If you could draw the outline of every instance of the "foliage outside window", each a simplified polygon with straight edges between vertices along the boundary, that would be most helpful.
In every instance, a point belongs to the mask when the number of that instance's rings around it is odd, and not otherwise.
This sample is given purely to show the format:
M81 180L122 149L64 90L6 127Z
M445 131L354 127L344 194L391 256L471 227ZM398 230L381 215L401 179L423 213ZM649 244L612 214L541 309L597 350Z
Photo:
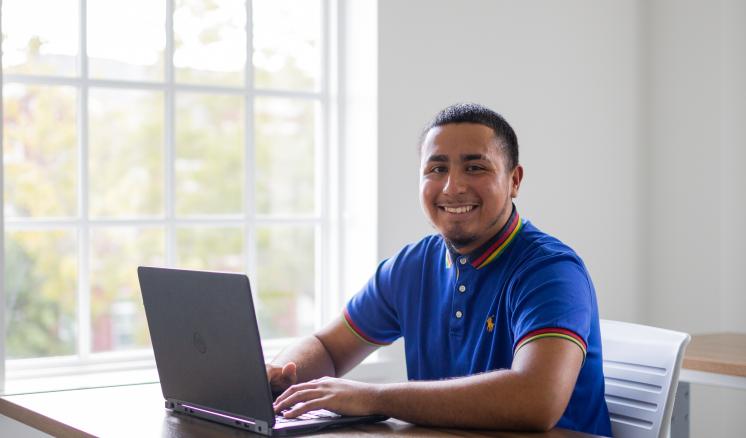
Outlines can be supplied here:
M264 339L291 337L311 331L319 319L312 311L318 303L322 258L319 251L326 234L324 202L326 163L322 162L327 114L327 91L323 89L322 0L177 0L162 1L50 0L3 0L3 143L5 229L6 359L20 359L71 356L82 359L111 352L148 349L149 341L136 275L137 265L159 265L250 273L262 332Z

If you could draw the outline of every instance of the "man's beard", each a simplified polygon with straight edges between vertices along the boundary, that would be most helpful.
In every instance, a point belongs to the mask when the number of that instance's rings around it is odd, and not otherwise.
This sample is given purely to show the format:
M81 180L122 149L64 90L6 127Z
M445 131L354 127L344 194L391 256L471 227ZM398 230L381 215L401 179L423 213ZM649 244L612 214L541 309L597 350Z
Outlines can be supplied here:
M452 231L449 235L442 234L445 241L452 248L458 250L468 246L479 240L480 236L474 233L467 233L461 229L457 229ZM488 229L493 227L499 222L499 216L486 228Z
M470 235L459 235L451 237L448 236L444 236L447 244L453 248L458 250L458 249L466 247L470 245L478 239L477 235L472 234Z

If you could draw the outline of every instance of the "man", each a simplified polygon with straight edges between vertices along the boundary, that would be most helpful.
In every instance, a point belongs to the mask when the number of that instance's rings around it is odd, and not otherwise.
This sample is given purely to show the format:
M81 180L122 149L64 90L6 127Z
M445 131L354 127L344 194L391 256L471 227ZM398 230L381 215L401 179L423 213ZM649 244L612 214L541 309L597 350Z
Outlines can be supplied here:
M282 353L266 368L274 391L283 393L276 399L275 410L291 418L313 409L325 408L345 415L381 414L424 425L500 429L547 430L556 426L602 435L612 434L605 400L598 315L595 292L583 262L570 248L521 219L511 199L517 196L524 171L518 160L518 144L513 130L500 115L478 104L460 104L443 109L425 130L420 145L420 202L429 220L439 233L407 246L380 265L368 284L348 302L341 318ZM338 379L379 346L404 336L409 383L371 384Z

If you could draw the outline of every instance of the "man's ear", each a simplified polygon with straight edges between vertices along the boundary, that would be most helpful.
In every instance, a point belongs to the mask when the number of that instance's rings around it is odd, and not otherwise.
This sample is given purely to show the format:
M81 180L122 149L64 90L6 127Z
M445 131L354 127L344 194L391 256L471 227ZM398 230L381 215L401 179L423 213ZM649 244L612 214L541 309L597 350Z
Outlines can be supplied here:
M511 198L517 198L518 194L523 177L523 169L522 165L518 164L511 172Z

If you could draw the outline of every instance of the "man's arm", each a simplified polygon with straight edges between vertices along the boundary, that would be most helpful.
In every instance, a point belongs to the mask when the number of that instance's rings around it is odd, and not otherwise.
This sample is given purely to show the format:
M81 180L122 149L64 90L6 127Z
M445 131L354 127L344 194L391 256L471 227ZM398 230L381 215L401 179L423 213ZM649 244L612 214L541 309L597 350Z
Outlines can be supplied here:
M312 409L324 408L344 414L382 414L418 424L458 427L533 430L547 430L552 428L563 414L574 388L583 360L583 354L577 346L563 339L545 338L527 344L517 352L510 370L499 370L457 379L375 385L338 379L325 378L293 386L278 399L275 407L277 412L295 405L286 415L295 416Z
M267 365L267 373L274 393L280 393L297 382L304 382L326 376L339 377L347 373L377 348L363 341L354 335L346 325L343 318L338 318L314 335L304 338L299 342L285 349Z

